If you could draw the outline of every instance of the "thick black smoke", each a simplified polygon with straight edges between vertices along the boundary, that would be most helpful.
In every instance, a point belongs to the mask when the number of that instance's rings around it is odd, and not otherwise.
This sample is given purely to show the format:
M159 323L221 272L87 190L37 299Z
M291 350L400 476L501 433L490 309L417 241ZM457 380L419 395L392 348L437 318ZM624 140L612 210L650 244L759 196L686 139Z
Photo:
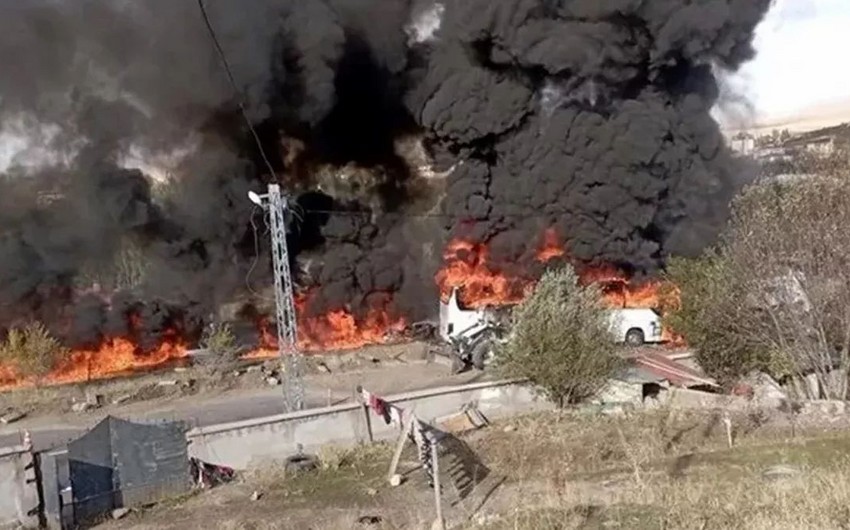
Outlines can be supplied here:
M734 69L752 56L752 32L769 6L769 0L709 0L689 3L678 0L576 0L572 1L484 0L447 4L439 43L435 45L411 99L417 118L442 147L465 161L452 176L444 205L453 235L490 241L495 258L510 264L529 251L529 238L552 225L567 242L570 254L578 260L618 264L638 273L656 270L668 255L696 252L712 241L724 221L730 196L737 190L742 178L709 112L719 97L714 68Z
M299 220L290 238L304 284L316 284L310 311L347 307L360 312L384 293L393 293L396 310L414 318L431 314L436 300L433 277L445 238L459 236L489 242L498 263L523 263L544 229L555 226L577 260L617 263L637 272L652 272L671 254L694 252L712 240L724 220L729 197L740 183L739 173L709 112L719 95L714 69L733 69L752 56L751 37L770 0L460 0L443 2L384 0L206 0L210 16L239 86L239 97L229 85L194 0L149 3L126 0L33 0L0 5L0 163L8 166L0 185L0 331L27 319L39 318L80 344L128 331L130 313L143 314L141 336L152 336L175 324L193 331L222 305L270 283L263 221L245 197L249 189L260 190L271 178L237 109L241 97L277 176L296 197ZM398 141L420 134L443 170L453 165L440 209L434 209L425 185ZM172 161L170 185L153 184L156 174L140 161ZM32 139L27 149L17 149L18 136Z

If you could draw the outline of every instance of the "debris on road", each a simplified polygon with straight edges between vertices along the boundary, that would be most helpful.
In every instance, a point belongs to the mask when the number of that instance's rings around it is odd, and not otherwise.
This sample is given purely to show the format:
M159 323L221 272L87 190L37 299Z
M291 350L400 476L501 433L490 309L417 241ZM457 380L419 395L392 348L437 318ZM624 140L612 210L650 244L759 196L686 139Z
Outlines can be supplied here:
M460 412L444 417L436 419L435 422L442 431L458 434L478 429L488 425L488 421L478 409L474 406L465 406Z
M178 382L180 381L171 379L172 380L162 380L157 382L157 386L163 387L166 386L176 386L180 383Z
M2 416L0 416L0 423L5 425L13 423L18 421L26 417L26 413L14 410L9 410Z
M263 495L261 492L257 491L253 491L253 492L250 497L250 500L255 502L261 499Z
M123 507L125 508L119 508L112 510L111 515L112 518L116 520L121 519L130 513L130 508L129 508Z
M112 405L117 405L125 402L128 401L133 398L133 394L125 394L114 397L111 401Z
M71 410L76 413L81 413L98 408L97 405L88 401L84 401L80 402L72 403Z
M266 383L270 386L276 386L280 385L281 381L276 377L271 376L266 378Z

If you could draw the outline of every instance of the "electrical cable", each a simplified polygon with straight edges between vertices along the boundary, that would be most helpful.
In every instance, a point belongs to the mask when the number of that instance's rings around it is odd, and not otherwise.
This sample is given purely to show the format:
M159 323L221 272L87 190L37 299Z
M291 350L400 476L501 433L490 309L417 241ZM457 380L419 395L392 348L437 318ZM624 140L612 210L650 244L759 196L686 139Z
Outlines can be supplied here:
M249 118L243 98L233 75L228 61L210 20L203 0L197 0L201 13L204 22L234 92L237 96L236 100L242 115L252 135L261 156L273 180L277 180L275 172L266 154L259 136Z
M236 100L244 120L252 135L262 159L273 180L277 180L274 169L266 154L259 136L248 115L245 104L223 49L217 37L208 14L203 0L198 0L198 4L205 25L233 90L237 96ZM304 209L296 204L297 211L293 208L289 208L298 221L303 221L302 214L312 214L356 217L359 216L373 216L372 212L362 212L338 210L316 210ZM424 214L383 214L384 218L395 216L407 218L474 218L474 216L455 215L440 213L426 213ZM258 295L249 285L251 275L256 266L259 255L257 228L253 218L255 214L252 210L251 224L254 231L255 247L255 259L246 276L246 285L252 294ZM499 218L547 218L558 214L558 212L550 212L543 214L500 215ZM564 216L570 213L563 212Z
M264 149L260 138L249 117L243 97L234 77L228 60L214 29L205 6L204 0L198 0L198 5L205 25L233 91L236 96L236 101L242 116L252 136L261 157L273 181L277 182L277 177L273 167ZM253 289L250 284L250 278L258 264L259 256L259 243L258 232L254 217L257 209L256 205L252 210L250 219L254 237L254 259L245 277L246 287L251 294L262 299L268 299ZM302 220L301 212L290 208L294 216L298 221ZM266 229L265 235L269 234L270 228L264 213L263 218Z
M379 216L386 219L399 218L431 218L454 219L462 219L477 220L476 216L471 214L429 213L384 213ZM513 219L544 219L560 215L574 215L576 212L560 211L549 211L551 212L520 214L500 214L487 216L483 221L494 219L508 218ZM336 210L311 209L303 209L304 213L309 214L338 216L349 217L372 217L374 212L366 211Z

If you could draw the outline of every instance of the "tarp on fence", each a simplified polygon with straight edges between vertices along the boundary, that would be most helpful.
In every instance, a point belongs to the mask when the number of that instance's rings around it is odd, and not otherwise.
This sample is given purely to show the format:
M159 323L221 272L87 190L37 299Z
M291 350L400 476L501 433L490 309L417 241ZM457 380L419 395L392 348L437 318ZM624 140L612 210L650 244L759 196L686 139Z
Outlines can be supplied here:
M76 521L85 521L116 508L133 506L151 503L186 492L190 487L189 461L184 427L182 423L138 424L112 417L108 417L86 434L68 445L69 472Z

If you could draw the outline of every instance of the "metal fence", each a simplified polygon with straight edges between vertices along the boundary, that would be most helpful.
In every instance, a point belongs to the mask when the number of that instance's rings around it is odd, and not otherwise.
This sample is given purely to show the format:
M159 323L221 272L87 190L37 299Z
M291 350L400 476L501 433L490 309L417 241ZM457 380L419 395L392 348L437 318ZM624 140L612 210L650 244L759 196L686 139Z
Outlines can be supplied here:
M44 515L49 526L61 528L80 525L97 519L117 508L146 505L187 492L191 486L185 429L181 423L137 424L109 416L80 438L69 443L66 450L46 451L39 456Z

